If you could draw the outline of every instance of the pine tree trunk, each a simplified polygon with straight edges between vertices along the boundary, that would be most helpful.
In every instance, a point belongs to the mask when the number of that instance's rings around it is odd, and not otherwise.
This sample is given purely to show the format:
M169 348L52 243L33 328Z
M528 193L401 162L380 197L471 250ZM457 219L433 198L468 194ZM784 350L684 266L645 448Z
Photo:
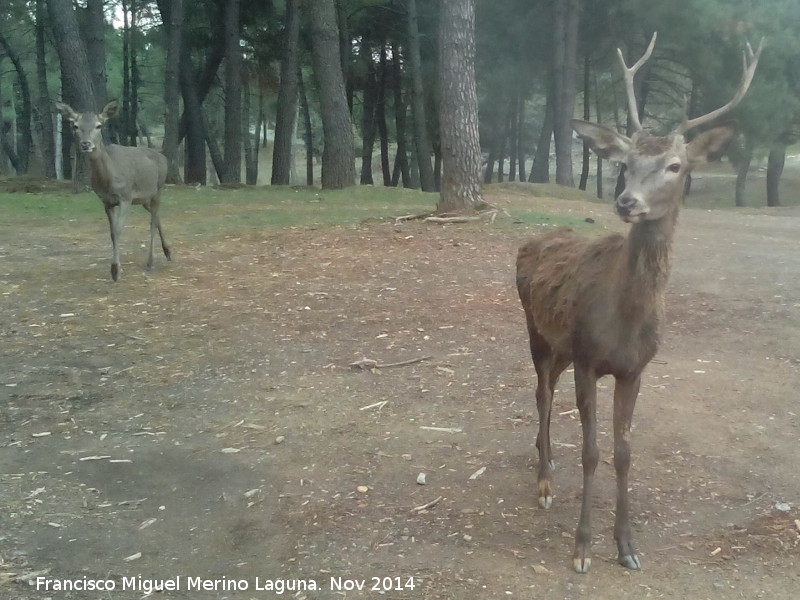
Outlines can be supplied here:
M87 0L86 5L85 36L88 62L93 83L95 105L92 110L99 111L106 104L107 100L106 84L107 86L106 63L105 27L105 20L103 0Z
M375 110L376 122L380 143L381 168L383 177L383 182L384 186L391 186L391 175L389 155L389 148L388 129L386 119L386 93L388 74L388 64L386 48L386 44L382 44L380 54L380 65L378 87L378 91Z
M278 96L272 167L271 185L286 185L290 184L294 134L297 115L298 83L298 60L300 24L300 13L298 7L298 0L287 0L285 29L284 52L281 63L280 87Z
M187 184L206 184L207 177L205 140L206 136L201 103L197 90L193 67L189 52L189 44L186 36L182 38L181 57L181 66L179 75L183 100L186 135L185 150L186 154L184 179Z
M748 137L745 141L742 156L738 157L736 168L737 174L735 186L735 206L742 207L746 206L746 195L745 193L747 176L752 162L753 154L753 147Z
M32 145L31 121L32 117L32 103L27 75L20 57L4 36L0 33L0 45L13 64L17 77L21 99L21 103L17 112L17 125L18 133L15 137L16 144L15 169L18 174L27 173Z
M781 142L776 142L770 150L768 157L767 175L766 179L767 191L767 206L772 207L776 207L781 206L779 190L780 179L784 168L786 149L786 145Z
M352 125L348 106L340 56L336 9L334 0L307 0L306 5L311 17L312 58L314 73L318 84L321 114L323 125L324 145L322 159L322 189L337 189L355 185L355 167Z
M412 109L415 151L419 171L421 190L426 191L435 191L436 185L433 171L430 161L432 149L428 133L424 92L416 0L407 0L408 52L408 67L411 73L412 83Z
M304 127L304 141L306 153L306 185L313 186L314 182L314 165L313 142L313 132L308 101L304 83L301 72L298 70L297 78L299 98Z
M475 0L443 0L439 31L440 99L440 133L442 161L442 176L440 196L436 211L441 213L474 211L483 202L481 193L480 176L482 154L479 141L477 94L475 80Z
M38 100L38 122L44 175L54 179L57 175L55 160L55 143L51 101L48 88L45 41L45 0L36 0L35 14L36 22L36 57Z
M164 113L164 138L162 150L168 161L167 183L180 183L179 131L180 113L180 62L183 31L183 0L159 0L159 6L166 32L167 52L165 68Z
M589 121L591 116L590 113L590 62L588 53L584 56L583 99L583 116L584 120ZM583 144L582 165L579 185L579 189L585 191L587 187L590 168L590 163L591 155L588 143L584 140Z
M362 54L366 76L363 93L362 116L362 150L360 184L365 185L373 185L372 162L376 128L376 120L375 116L377 100L377 76L371 48L365 45Z
M225 52L225 84L224 107L224 148L223 167L220 176L221 183L241 183L242 143L242 88L241 84L242 74L242 51L240 43L240 6L241 0L226 0L224 18Z
M139 89L141 81L140 72L138 66L138 32L136 2L131 0L130 5L130 41L129 45L130 61L130 98L129 103L130 107L129 120L127 124L127 130L130 140L129 145L134 146L138 146L138 123L139 101Z
M550 183L550 150L553 133L553 112L554 94L552 90L552 86L547 86L549 87L546 99L545 116L540 133L534 157L534 161L529 176L529 182L536 183Z
M554 7L553 48L555 97L553 130L556 153L556 183L570 187L574 186L572 162L572 130L569 122L573 117L574 106L578 25L579 21L579 8L577 0L556 0Z
M392 86L394 105L396 136L397 134L396 165L392 178L392 186L398 186L400 176L403 182L403 186L407 188L411 187L409 164L407 146L407 103L403 96L403 70L401 65L399 44L393 42L392 49Z

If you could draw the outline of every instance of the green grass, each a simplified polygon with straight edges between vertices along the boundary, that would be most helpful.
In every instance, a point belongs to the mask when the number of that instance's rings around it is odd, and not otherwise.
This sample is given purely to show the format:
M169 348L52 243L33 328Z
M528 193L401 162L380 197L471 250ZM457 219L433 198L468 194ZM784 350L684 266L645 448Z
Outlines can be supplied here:
M162 214L165 220L177 224L187 234L233 231L256 228L325 225L355 225L367 219L377 219L433 211L438 196L413 190L366 186L359 186L343 190L327 191L311 188L276 187L230 188L168 186L162 197ZM0 187L0 223L8 225L47 226L63 220L88 219L104 219L101 202L94 193L45 192L37 193L5 193Z

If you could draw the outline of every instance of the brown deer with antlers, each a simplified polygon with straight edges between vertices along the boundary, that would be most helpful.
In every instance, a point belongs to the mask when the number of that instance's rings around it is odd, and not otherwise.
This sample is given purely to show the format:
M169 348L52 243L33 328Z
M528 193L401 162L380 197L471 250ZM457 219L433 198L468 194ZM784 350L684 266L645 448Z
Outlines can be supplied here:
M614 464L618 481L614 532L620 565L637 570L642 564L633 546L629 519L628 474L630 463L630 429L642 371L657 351L664 312L664 294L670 268L671 246L687 175L698 165L719 156L736 131L731 124L706 130L687 143L684 134L725 114L740 102L751 83L761 51L761 44L754 54L748 43L744 56L744 73L739 87L730 103L704 116L684 121L674 132L660 138L644 131L638 116L633 82L635 74L650 57L656 40L655 33L644 56L628 69L620 50L631 120L636 131L630 138L602 125L573 119L572 126L598 156L624 164L625 188L615 200L615 211L624 222L633 224L627 236L616 235L590 240L569 230L559 230L532 240L519 249L517 260L517 287L526 317L532 356L538 379L536 392L539 426L536 444L539 452L538 501L541 508L550 508L553 500L551 477L553 469L550 435L550 418L554 388L561 373L573 362L577 402L582 428L583 496L573 558L575 571L586 574L591 565L591 510L593 478L598 460L596 410L596 381L603 375L615 376L613 407Z

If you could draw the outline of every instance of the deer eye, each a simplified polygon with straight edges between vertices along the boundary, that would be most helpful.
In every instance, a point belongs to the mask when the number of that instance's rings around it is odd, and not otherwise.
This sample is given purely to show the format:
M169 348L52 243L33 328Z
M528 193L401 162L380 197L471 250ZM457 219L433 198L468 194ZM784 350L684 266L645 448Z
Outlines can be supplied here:
M680 163L676 162L671 164L667 167L667 171L674 173L678 173L680 171L681 165Z
M98 130L102 128L102 124L97 124L96 127L97 131Z

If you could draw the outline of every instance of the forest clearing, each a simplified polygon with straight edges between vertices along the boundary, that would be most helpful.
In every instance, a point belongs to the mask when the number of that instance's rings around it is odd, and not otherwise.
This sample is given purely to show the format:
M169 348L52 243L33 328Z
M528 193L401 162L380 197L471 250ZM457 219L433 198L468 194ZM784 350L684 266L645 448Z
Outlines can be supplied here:
M555 502L547 512L536 505L535 380L512 270L516 249L527 237L556 223L593 235L625 227L606 204L542 194L558 188L513 184L487 187L486 197L502 210L495 223L448 226L390 218L422 212L436 201L429 193L361 187L337 192L285 188L230 190L167 187L162 218L173 245L174 260L144 271L147 213L132 209L123 241L124 279L115 284L108 278L108 231L99 200L92 194L0 193L5 219L0 225L0 400L2 404L0 466L0 596L12 600L54 598L143 598L143 582L181 578L181 587L153 598L276 598L278 581L314 583L318 591L284 592L298 598L771 598L794 598L798 584L800 483L795 474L800 426L796 396L799 376L800 213L794 208L717 210L689 206L681 213L667 303L667 326L661 351L645 372L633 430L632 517L643 570L635 573L617 566L612 536L614 476L609 441L610 381L601 379L599 417L601 458L595 492L595 565L589 576L572 573L570 557L580 495L580 431L569 372L560 382L554 406ZM35 578L114 580L113 592L50 592L35 587ZM247 591L187 589L189 578L246 582ZM367 585L363 591L333 589L332 578ZM731 179L700 176L696 189ZM123 590L123 579L139 577L139 588Z

